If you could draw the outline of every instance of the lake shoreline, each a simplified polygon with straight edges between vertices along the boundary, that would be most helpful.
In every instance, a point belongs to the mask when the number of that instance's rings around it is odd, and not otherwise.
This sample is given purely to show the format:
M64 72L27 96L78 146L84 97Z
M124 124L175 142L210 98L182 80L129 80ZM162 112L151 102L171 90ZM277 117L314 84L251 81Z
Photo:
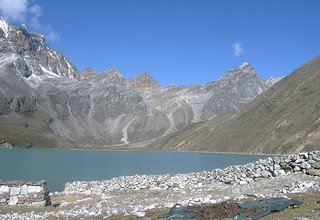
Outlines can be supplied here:
M228 200L239 200L252 197L257 198L286 197L291 194L302 193L320 192L320 177L316 175L308 175L312 170L316 170L320 171L320 151L296 154L283 157L277 157L262 159L255 162L243 165L237 165L215 170L173 175L144 175L124 176L102 181L79 181L68 183L63 192L50 194L53 203L58 207L50 211L44 211L37 213L42 217L68 218L122 216L126 215L143 216L149 211L166 208L170 208L177 203L190 206L205 204L214 204Z
M148 175L172 174L196 172L229 166L237 164L243 164L255 161L262 158L266 158L268 156L256 155L234 154L212 153L202 153L159 151L117 151L95 150L44 149L32 148L34 149L2 149L0 156L0 167L1 179L6 181L15 180L35 181L41 179L47 180L52 191L63 191L66 182L88 180L92 181L109 179L122 176L129 176L137 174L142 175Z
M184 150L186 151L170 150L159 150L143 148L134 148L136 149L128 148L121 148L117 149L113 148L102 148L104 147L98 148L85 148L87 147L75 148L55 147L46 148L44 147L34 147L30 148L16 147L8 148L4 147L0 147L0 149L28 149L33 150L31 149L46 150L60 150L81 151L99 151L120 152L162 152L183 153L190 153L211 154L225 154L240 155L244 155L265 156L284 156L289 155L294 153L279 154L265 153L254 153L246 152L218 151L192 151Z

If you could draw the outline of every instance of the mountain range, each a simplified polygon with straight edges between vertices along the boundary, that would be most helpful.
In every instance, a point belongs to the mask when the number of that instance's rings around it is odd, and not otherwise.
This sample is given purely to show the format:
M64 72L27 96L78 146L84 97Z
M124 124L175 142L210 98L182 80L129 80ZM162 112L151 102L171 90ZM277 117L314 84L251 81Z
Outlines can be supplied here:
M274 78L263 80L248 62L228 71L218 80L199 85L189 86L179 86L171 85L163 88L149 73L143 73L129 79L125 78L115 67L99 72L89 67L80 72L62 53L52 50L42 35L29 32L24 24L15 28L1 18L0 23L0 147L48 147L81 148L186 150L254 152L283 152L313 148L319 137L319 106L319 79L319 58L312 60L284 79Z
M150 147L159 149L174 150L228 151L239 152L262 153L272 153L277 154L316 150L320 149L320 56L318 56L300 67L292 73L278 82L269 89L258 96L251 102L248 103L242 110L235 114L216 118L190 126L163 139Z

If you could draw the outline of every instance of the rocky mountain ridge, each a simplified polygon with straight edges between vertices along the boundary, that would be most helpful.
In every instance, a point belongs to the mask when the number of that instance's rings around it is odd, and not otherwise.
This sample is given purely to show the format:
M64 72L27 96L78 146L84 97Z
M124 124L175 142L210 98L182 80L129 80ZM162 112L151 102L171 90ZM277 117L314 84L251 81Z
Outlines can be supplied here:
M218 117L192 126L186 127L183 131L179 131L149 147L158 149L173 150L224 151L259 153L288 153L319 149L320 137L320 56L318 56L300 67L277 83L268 90L260 95L236 114L229 117Z
M100 73L91 68L87 68L82 72L78 72L75 66L65 57L61 53L53 51L47 44L41 35L28 32L24 25L18 28L8 25L4 20L0 19L0 135L0 142L9 146L76 147L90 147L139 148L192 124L200 122L223 115L235 114L258 95L269 88L274 82L267 81L260 78L252 66L246 63L227 72L219 80L200 85L190 86L175 86L161 87L158 82L148 74L144 73L127 80L115 67Z
M2 64L9 63L13 64L18 70L22 70L21 74L31 82L34 83L42 79L66 76L72 79L77 71L76 67L65 57L59 52L53 51L48 45L42 35L35 33L28 32L26 25L21 25L18 29L10 25L0 16L0 35L1 39L0 44L1 58Z

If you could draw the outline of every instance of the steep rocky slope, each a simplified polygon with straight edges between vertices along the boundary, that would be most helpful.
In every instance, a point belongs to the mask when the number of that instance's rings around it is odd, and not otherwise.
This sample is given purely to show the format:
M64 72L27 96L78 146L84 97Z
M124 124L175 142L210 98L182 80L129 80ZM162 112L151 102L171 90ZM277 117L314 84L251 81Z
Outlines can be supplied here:
M278 153L297 152L311 150L316 150L320 148L320 55L300 67L288 76L281 80L268 90L261 94L236 115L222 118L221 117L191 126L164 139L156 144L152 145L153 148L162 149L187 150L222 151L226 151L264 153Z
M229 71L218 80L201 85L191 86L170 86L163 88L147 72L126 80L114 67L100 73L91 68L87 68L82 72L78 72L74 65L60 53L52 50L41 35L34 33L30 33L24 25L18 28L9 25L4 20L0 18L0 145L7 146L78 147L113 147L118 148L141 147L193 124L223 115L233 114L242 109L244 105L271 86L275 80L265 81L258 76L255 70L250 64L246 63Z

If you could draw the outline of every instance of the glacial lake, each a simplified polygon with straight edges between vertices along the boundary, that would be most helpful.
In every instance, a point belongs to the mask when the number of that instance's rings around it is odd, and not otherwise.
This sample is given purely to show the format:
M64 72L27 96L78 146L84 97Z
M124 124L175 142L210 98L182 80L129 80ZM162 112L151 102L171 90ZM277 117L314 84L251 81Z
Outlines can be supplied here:
M54 149L0 149L0 180L6 181L15 180L24 180L31 181L47 179L51 191L62 191L66 182L82 180L88 181L93 180L104 180L119 176L141 174L170 174L194 172L226 167L232 165L249 163L257 160L261 158L265 158L268 156L256 155L230 154L218 153L200 153L178 152L160 152L138 151L114 151L92 150L76 150Z

